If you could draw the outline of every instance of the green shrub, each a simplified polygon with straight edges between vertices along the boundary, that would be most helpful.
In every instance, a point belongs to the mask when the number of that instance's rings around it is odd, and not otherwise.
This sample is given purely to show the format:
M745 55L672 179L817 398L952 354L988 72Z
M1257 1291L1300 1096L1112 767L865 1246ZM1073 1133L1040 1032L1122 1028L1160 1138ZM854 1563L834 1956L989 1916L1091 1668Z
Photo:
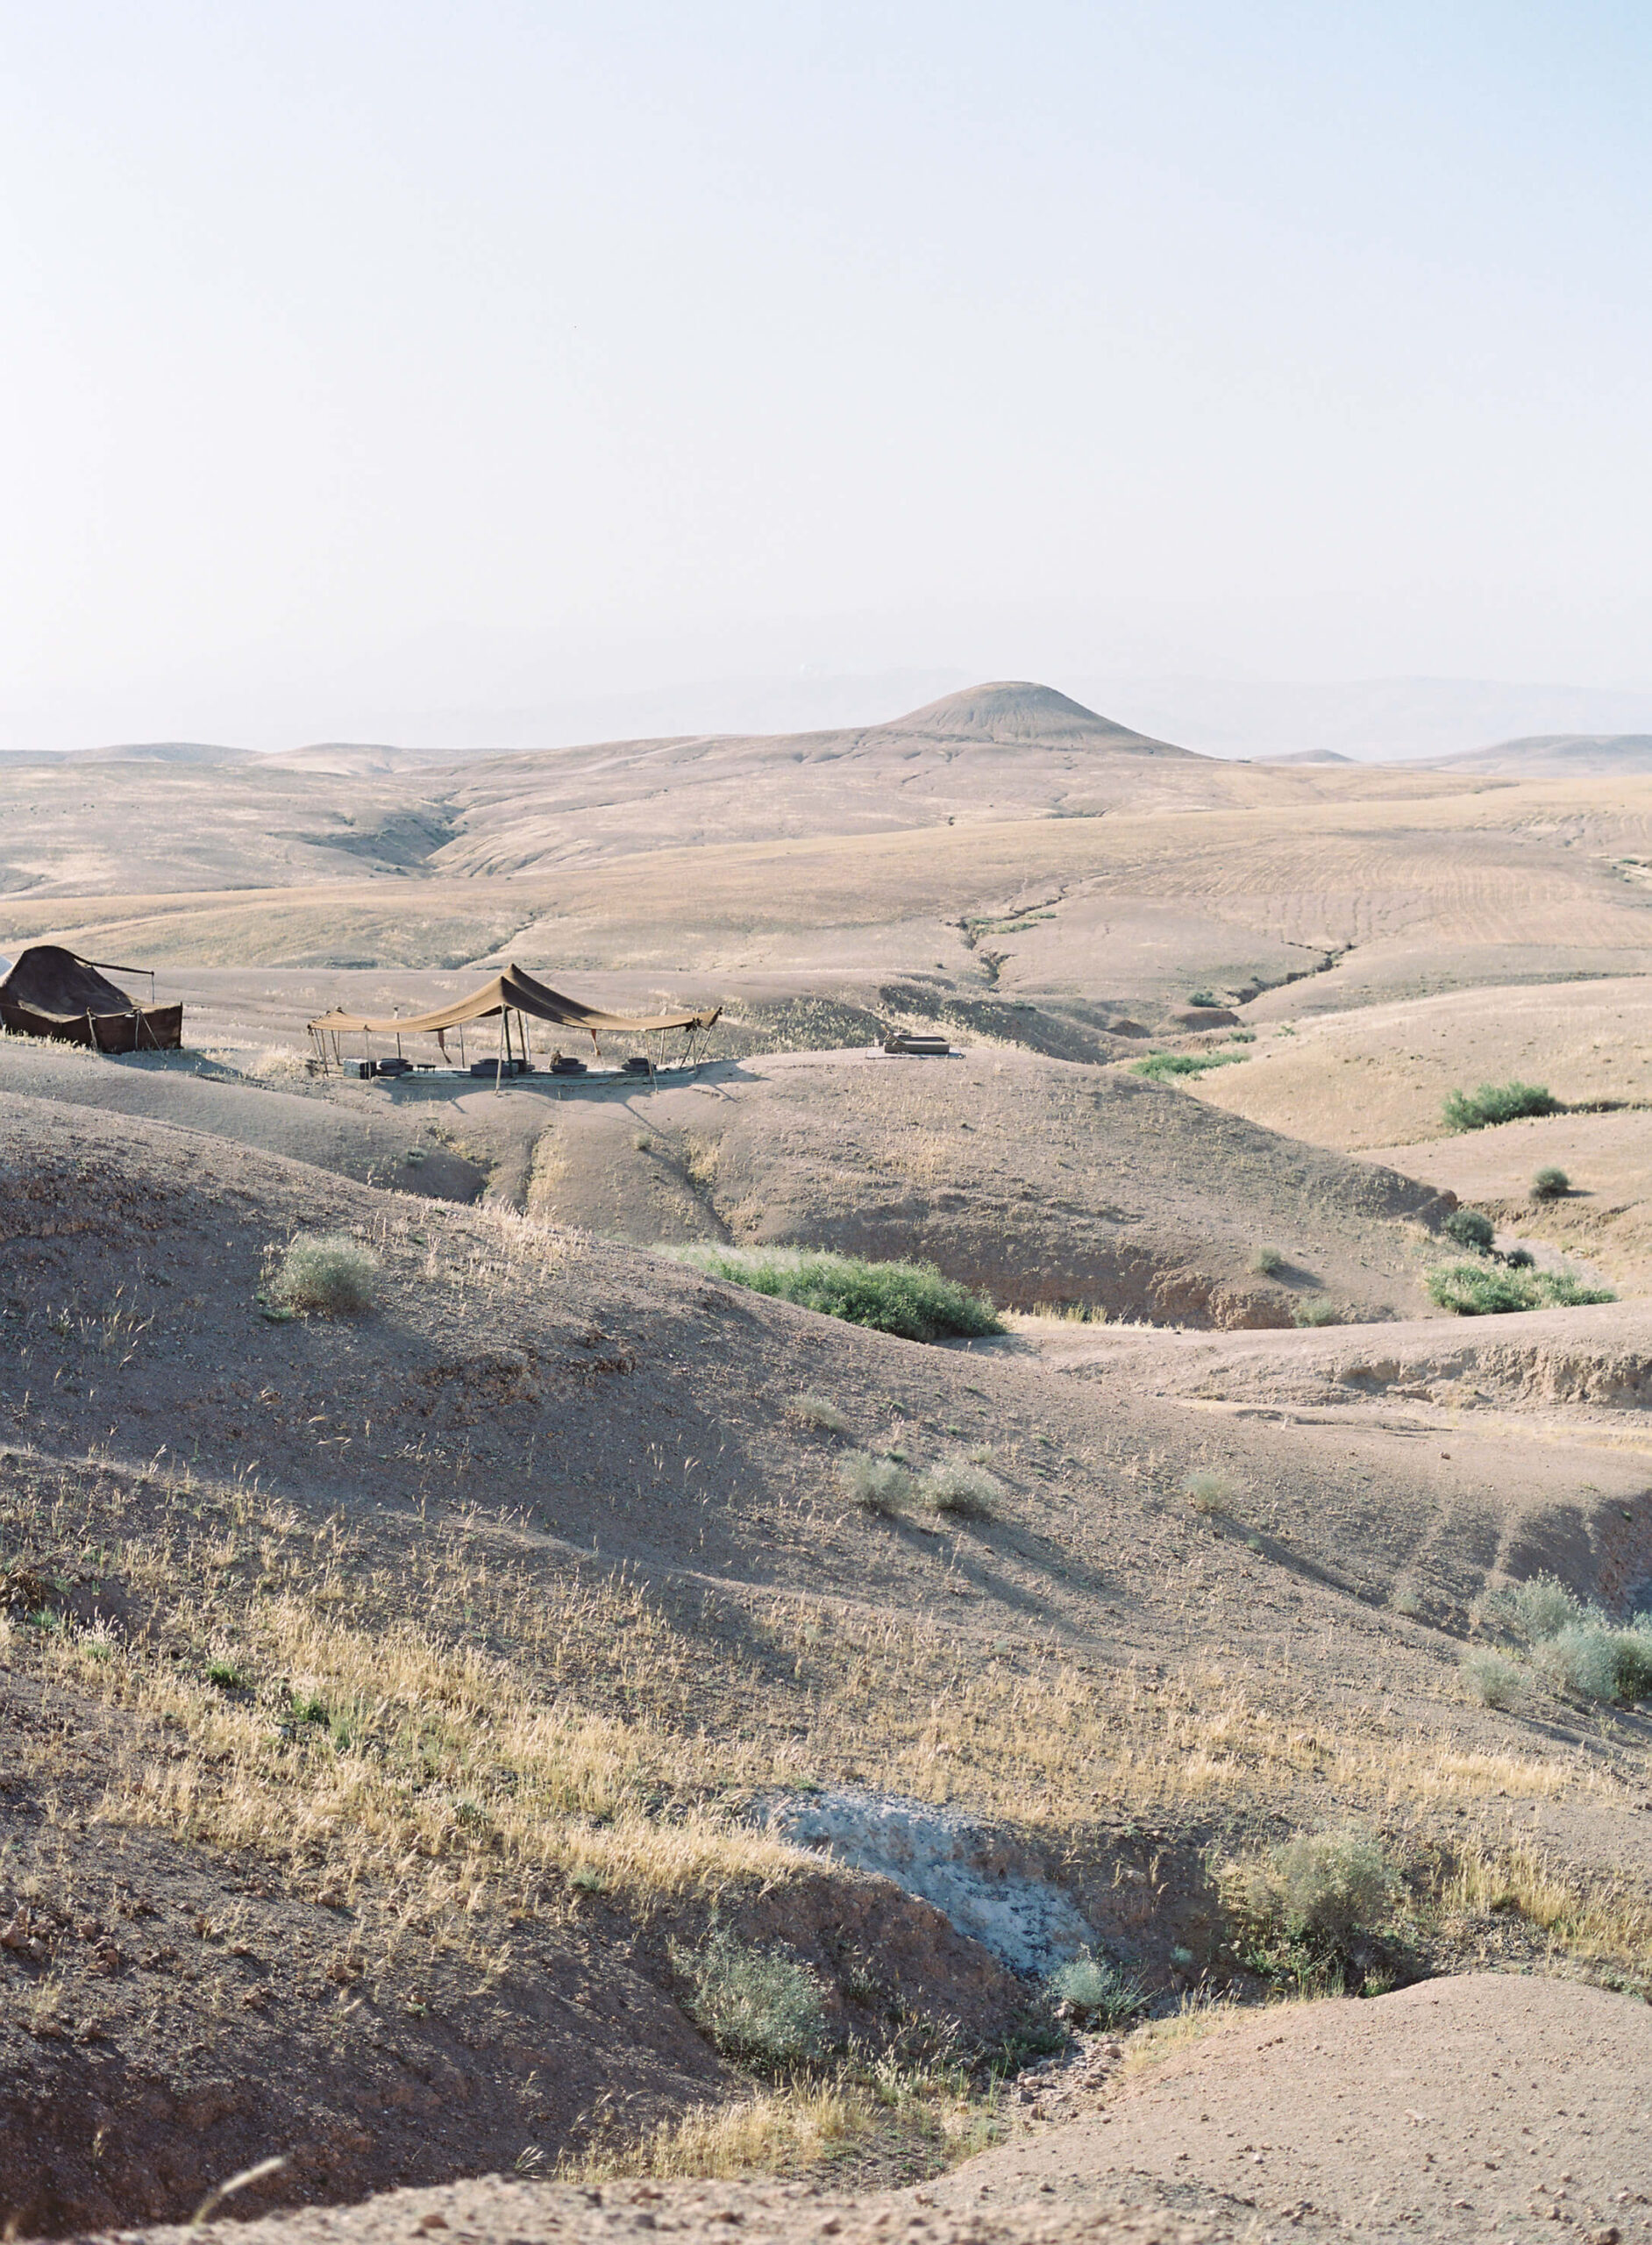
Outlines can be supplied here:
M1564 1171L1556 1166L1545 1165L1535 1172L1531 1187L1532 1198L1541 1201L1549 1201L1566 1196L1570 1191L1570 1179Z
M1516 1276L1481 1265L1460 1264L1438 1267L1427 1274L1427 1287L1435 1305L1462 1315L1492 1315L1533 1309L1540 1306L1535 1280L1523 1275Z
M891 1517L914 1495L914 1479L905 1465L894 1459L875 1457L863 1451L851 1451L840 1458L837 1476L846 1495L862 1509L880 1517Z
M1449 1214L1442 1226L1442 1233L1458 1245L1482 1253L1488 1251L1493 1245L1495 1235L1494 1227L1491 1220L1480 1211L1467 1208L1458 1208Z
M1520 1695L1523 1679L1520 1666L1489 1647L1478 1646L1467 1649L1461 1657L1460 1668L1466 1688L1481 1704L1499 1710L1513 1705Z
M1494 1594L1485 1601L1487 1614L1502 1620L1536 1647L1539 1662L1554 1680L1597 1700L1634 1702L1652 1696L1652 1615L1641 1614L1626 1627L1613 1622L1599 1606L1586 1605L1568 1586L1551 1574L1541 1574Z
M1221 1003L1221 998L1207 989L1201 988L1191 994L1187 1001L1188 1006L1199 1008L1218 1008Z
M686 2008L724 2054L771 2070L793 2065L818 2055L825 2039L825 2017L822 1990L811 1972L794 1960L740 1944L723 1930L715 1930L697 1951L671 1944L673 1966L690 1985Z
M1394 1874L1378 1840L1357 1828L1348 1826L1316 1834L1302 1834L1272 1849L1260 1863L1231 1867L1228 1889L1243 1913L1258 1930L1337 1946L1380 1925L1389 1913L1395 1885Z
M1542 1648L1541 1659L1556 1678L1585 1696L1602 1702L1634 1703L1652 1697L1652 1618L1641 1616L1635 1627L1614 1628L1596 1610L1550 1637Z
M1285 1267L1286 1258L1278 1249L1271 1245L1259 1245L1253 1253L1250 1265L1251 1270L1258 1275L1273 1277Z
M1132 1073L1155 1081L1195 1075L1221 1066L1240 1063L1250 1057L1247 1051L1222 1051L1191 1053L1156 1052L1132 1065Z
M1585 1306L1615 1301L1618 1297L1612 1289L1586 1286L1570 1273L1537 1273L1537 1282L1546 1295L1546 1306L1557 1307Z
M1482 1084L1473 1092L1453 1091L1444 1101L1442 1118L1449 1130L1464 1131L1497 1125L1524 1117L1547 1115L1563 1111L1563 1103L1555 1099L1545 1087L1513 1080L1503 1085Z
M1549 1308L1579 1306L1615 1301L1612 1290L1585 1286L1570 1274L1495 1268L1485 1265L1460 1264L1435 1268L1428 1274L1426 1286L1436 1305L1462 1315L1495 1315Z
M1487 1602L1488 1610L1507 1620L1519 1632L1534 1643L1551 1638L1583 1618L1583 1603L1568 1586L1552 1574L1542 1573L1498 1593Z
M946 1336L972 1337L1001 1332L1004 1329L991 1302L958 1282L945 1279L933 1265L901 1261L877 1262L829 1251L782 1249L746 1249L699 1244L659 1250L714 1277L812 1310L893 1335L925 1342Z
M268 1290L270 1300L284 1308L326 1315L366 1312L372 1307L376 1295L380 1261L373 1249L345 1233L318 1235L299 1232L289 1244Z
M1121 2026L1143 2011L1148 1999L1144 1983L1118 1966L1086 1950L1054 1969L1044 1984L1051 2000L1064 2007L1077 2026L1110 2030Z
M1314 1328L1338 1324L1342 1322L1342 1313L1338 1306L1327 1298L1321 1296L1306 1299L1297 1302L1292 1308L1292 1322L1296 1327Z
M997 1503L1004 1494L1003 1486L993 1474L976 1464L954 1460L935 1466L922 1476L918 1493L937 1513L959 1518L980 1520L992 1519Z

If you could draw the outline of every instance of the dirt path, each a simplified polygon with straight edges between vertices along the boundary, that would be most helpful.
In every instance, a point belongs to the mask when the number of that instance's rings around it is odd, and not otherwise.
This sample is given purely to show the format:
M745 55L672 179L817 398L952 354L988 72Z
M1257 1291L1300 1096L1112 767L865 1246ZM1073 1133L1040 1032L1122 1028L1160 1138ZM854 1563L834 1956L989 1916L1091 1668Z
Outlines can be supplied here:
M1634 1999L1565 1981L1481 1973L1420 1985L1374 2001L1338 2000L1263 2012L1191 2046L1087 2118L986 2156L935 2187L942 2205L1031 2209L1041 2199L1109 2199L1154 2181L1255 2210L1260 2227L1314 2215L1369 2234L1522 2237L1556 2220L1598 2237L1652 2235L1652 2009Z

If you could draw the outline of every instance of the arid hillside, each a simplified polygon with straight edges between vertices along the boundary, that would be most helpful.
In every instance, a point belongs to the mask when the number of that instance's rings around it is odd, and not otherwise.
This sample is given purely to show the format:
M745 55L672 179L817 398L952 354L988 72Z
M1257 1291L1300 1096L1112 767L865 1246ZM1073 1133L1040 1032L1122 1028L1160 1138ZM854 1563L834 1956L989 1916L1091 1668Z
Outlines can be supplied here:
M637 743L442 766L367 746L226 762L144 755L0 769L0 952L58 937L185 1005L183 1051L124 1058L0 1037L0 2228L22 2239L187 2222L222 2184L253 2234L527 2241L655 2228L774 2238L1251 2240L1285 2233L1523 2239L1551 2218L1622 2245L1652 2196L1641 2088L1651 1977L1651 1345L1641 1028L1652 944L1652 779L1222 764L1127 732L1044 688L1008 684L846 734ZM616 1011L722 1004L696 1073L575 1078L534 1074L317 1075L303 1025L328 1008L411 1015L516 961ZM874 1323L910 1257L988 1294L952 1340L917 1343L707 1274L673 1248L742 1261L846 1251ZM1546 1086L1553 1112L1454 1133L1444 1101L1513 1078ZM944 1035L950 1058L885 1054L888 1029ZM465 1061L495 1055L497 1023L470 1025Z
M1478 1411L1345 1379L1313 1411L1248 1403L1242 1366L1217 1406L1129 1363L1047 1366L1036 1336L943 1350L872 1335L503 1211L413 1201L211 1136L12 1096L0 1115L8 1720L4 1752L7 2214L24 2232L185 2214L213 2181L280 2146L285 2203L599 2152L700 2101L750 2098L749 2079L694 2020L708 1921L808 1967L826 2030L904 2067L904 2172L945 2163L948 2129L1007 2127L980 2054L1025 2034L1037 1987L924 1863L981 1865L1058 1954L1074 1922L1168 1999L1201 1985L1264 1993L1270 1971L1210 1866L1350 1819L1379 1837L1396 1910L1360 1950L1369 1973L1549 1954L1640 1974L1652 1904L1634 1869L1646 1777L1636 1721L1577 1698L1514 1650L1515 1693L1486 1707L1459 1665L1499 1585L1543 1569L1612 1601L1652 1567L1652 1500L1618 1400L1539 1392ZM284 1247L297 1229L350 1237L376 1258L367 1308L331 1316L281 1307ZM1506 1320L1519 1339L1616 1358L1627 1311ZM844 2156L891 2141L853 2074L841 2087ZM854 1837L903 1802L904 1871ZM780 2106L765 2141L801 2145L800 2107ZM785 1836L803 1811L827 1836L813 1857ZM1321 1350L1328 1335L1210 1336Z
M57 934L91 954L158 965L187 997L196 970L468 970L515 956L533 968L618 980L677 1000L723 994L878 1006L887 986L917 987L932 1012L989 999L1097 1034L1120 1016L1164 1025L1201 989L1232 1004L1271 990L1291 1015L1472 986L1644 970L1648 962L1649 780L1513 780L1371 766L1231 765L1140 741L1043 688L986 688L855 735L637 744L398 773L339 774L268 764L208 771L132 765L8 767L4 773L5 939Z
M1309 1150L1271 1132L1217 1119L1210 1108L1157 1083L1006 1048L921 1061L872 1051L788 1055L712 1066L688 1084L540 1102L545 1124L534 1145L527 1204L538 1214L640 1242L709 1238L743 1244L826 1247L881 1259L916 1254L1010 1307L1044 1305L1191 1324L1288 1326L1296 1314L1372 1318L1427 1312L1423 1267L1442 1251L1432 1231L1451 1203L1391 1171Z

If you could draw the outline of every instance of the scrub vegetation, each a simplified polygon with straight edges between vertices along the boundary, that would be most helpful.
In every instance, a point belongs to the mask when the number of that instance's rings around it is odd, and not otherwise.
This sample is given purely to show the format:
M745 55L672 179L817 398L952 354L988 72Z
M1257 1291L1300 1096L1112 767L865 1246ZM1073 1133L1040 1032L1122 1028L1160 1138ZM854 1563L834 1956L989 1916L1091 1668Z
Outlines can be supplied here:
M1546 1087L1513 1080L1502 1084L1483 1083L1471 1092L1457 1090L1449 1094L1443 1103L1442 1119L1449 1130L1461 1132L1496 1126L1520 1119L1553 1115L1563 1111L1563 1102L1554 1097Z
M881 1332L922 1342L997 1334L1005 1329L995 1308L984 1296L942 1275L931 1264L900 1261L876 1262L845 1254L786 1249L746 1249L695 1244L661 1250L710 1276Z

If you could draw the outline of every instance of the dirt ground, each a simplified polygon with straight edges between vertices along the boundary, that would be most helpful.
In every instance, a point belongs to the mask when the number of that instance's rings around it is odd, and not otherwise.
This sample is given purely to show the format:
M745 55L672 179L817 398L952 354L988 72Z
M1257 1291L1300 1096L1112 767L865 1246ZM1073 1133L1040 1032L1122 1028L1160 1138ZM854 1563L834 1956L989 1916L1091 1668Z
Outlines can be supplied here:
M1371 2001L1302 2004L1222 2024L1157 2054L1136 2037L1134 2074L1100 2049L1029 2080L1026 2119L1013 2140L951 2175L901 2192L849 2199L791 2185L622 2184L583 2191L495 2177L445 2190L395 2192L342 2214L278 2217L236 2230L251 2245L303 2245L322 2236L356 2245L450 2233L478 2241L634 2235L668 2229L690 2239L740 2234L766 2240L868 2240L900 2234L947 2245L1102 2236L1134 2241L1239 2240L1290 2230L1303 2236L1548 2237L1556 2224L1592 2238L1640 2239L1652 2231L1652 2168L1645 2083L1652 2054L1652 2017L1643 2002L1562 1981L1483 1974L1433 1981ZM156 2245L191 2232L143 2231Z
M1415 1869L1418 1955L1529 1957L1523 1922L1447 1901L1450 1866L1523 1849L1615 1892L1640 1854L1644 1749L1634 1718L1581 1714L1534 1679L1518 1713L1476 1707L1457 1682L1456 1654L1487 1585L1544 1564L1597 1595L1652 1568L1652 1501L1641 1451L1584 1409L1465 1429L1453 1405L1302 1413L1153 1394L1140 1377L1044 1368L1024 1341L933 1350L842 1327L501 1211L416 1201L201 1135L12 1097L4 1102L5 1550L13 1592L5 1778L10 2175L25 2230L178 2213L272 2140L297 2147L294 2188L322 2199L579 2144L604 2095L641 2127L723 2078L682 2013L669 1942L694 1937L714 1896L810 1960L867 2035L889 2031L845 1961L983 2037L1004 2031L1027 1992L926 1906L761 1840L752 1807L803 1782L958 1805L989 1818L1060 1878L1101 1942L1182 1990L1235 1973L1203 1862L1298 1825L1369 1817ZM270 1252L300 1221L374 1240L384 1264L383 1308L366 1320L269 1322L256 1297ZM927 1460L985 1454L1001 1493L987 1519L865 1515L837 1491L836 1460L855 1444ZM399 1707L442 1707L468 1661L502 1662L486 1727L444 1717L404 1796ZM1224 1475L1217 1513L1190 1509L1182 1485L1197 1470ZM801 1393L829 1397L846 1436L791 1414ZM1638 1891L1631 1873L1616 1952L1633 1971ZM1312 1334L1209 1336L1222 1346L1327 1344ZM545 1763L538 1707L579 1726Z
M26 2239L182 2223L239 2170L283 2162L227 2202L253 2232L531 2240L667 2228L771 2237L1240 2239L1645 2234L1652 1737L1647 1708L1585 1698L1510 1620L1505 1593L1543 1574L1621 1621L1652 1596L1652 1382L1640 1081L1652 781L1209 766L1015 688L830 741L662 744L441 771L4 773L4 950L55 930L100 959L150 960L186 1008L187 1053L137 1065L0 1038L0 2228ZM303 1073L303 1022L336 997L410 1008L512 956L600 999L729 998L731 1037L698 1080L633 1091L316 1082ZM1029 1313L984 1340L924 1347L709 1280L650 1246L691 1237L931 1256ZM1620 1301L1471 1320L1438 1316L1421 1288L1450 1195L1622 1292ZM801 1972L821 2038L788 2071L712 2027L707 1975L728 1954ZM1382 1899L1327 1947L1261 1908L1279 1848L1323 1839L1380 1866ZM370 1259L366 1307L292 1312L278 1276L296 1233L340 1235ZM1112 2031L1075 2032L1043 1976L1079 1930L1135 1990ZM1458 1138L1437 1132L1445 1091L1520 1073L1579 1110ZM886 1021L946 1027L963 1058L897 1062L864 1049ZM1174 1087L1129 1073L1150 1048L1244 1057ZM905 1853L858 1854L847 1834L899 1830ZM1563 1199L1531 1199L1541 1162L1572 1177Z

